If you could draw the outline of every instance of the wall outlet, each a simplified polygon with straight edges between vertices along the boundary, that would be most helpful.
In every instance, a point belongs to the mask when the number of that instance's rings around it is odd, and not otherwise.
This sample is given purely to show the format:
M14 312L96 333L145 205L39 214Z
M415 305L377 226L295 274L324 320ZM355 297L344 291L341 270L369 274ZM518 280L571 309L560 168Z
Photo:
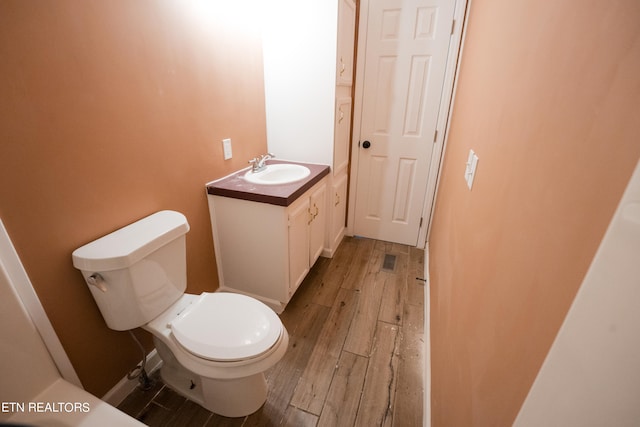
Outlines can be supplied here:
M468 159L466 164L465 173L465 179L467 183L468 188L471 190L477 166L478 161L478 157L473 150L470 150Z
M232 158L232 148L231 139L227 138L222 140L223 147L224 159L227 160Z

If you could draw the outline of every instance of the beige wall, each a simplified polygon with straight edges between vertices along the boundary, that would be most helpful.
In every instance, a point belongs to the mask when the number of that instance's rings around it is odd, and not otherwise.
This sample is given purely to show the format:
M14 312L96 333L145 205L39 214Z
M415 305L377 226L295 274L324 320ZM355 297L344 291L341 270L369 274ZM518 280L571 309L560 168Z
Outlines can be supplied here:
M266 140L261 42L258 36L238 26L241 21L212 10L194 10L181 1L138 2L28 1L0 1L0 214L52 323L87 390L101 396L141 359L128 335L108 330L79 272L72 267L71 252L83 244L160 209L173 209L185 213L192 227L187 237L189 292L213 291L218 287L204 183L245 166L247 159L266 151ZM234 159L223 161L221 139L232 137Z
M536 1L476 0L472 2L454 110L430 239L432 356L432 421L434 426L511 426L593 258L640 153L640 3L634 0L605 2L564 0L552 3ZM472 192L467 189L463 175L470 147L480 158Z

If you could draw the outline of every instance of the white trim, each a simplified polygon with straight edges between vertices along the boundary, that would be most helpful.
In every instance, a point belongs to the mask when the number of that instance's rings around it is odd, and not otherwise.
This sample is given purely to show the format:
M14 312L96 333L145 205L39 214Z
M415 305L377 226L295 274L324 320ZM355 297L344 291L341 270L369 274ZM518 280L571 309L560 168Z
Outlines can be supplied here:
M1 219L0 220L0 262L6 271L9 280L15 289L31 318L38 332L46 346L61 376L67 381L83 389L82 384L67 355L34 289L26 271L20 260L19 256Z
M451 117L455 104L455 100L458 84L459 72L461 65L463 52L472 0L465 0L465 6L461 11L456 7L456 19L458 19L459 13L463 13L460 44L458 50L458 60L456 66L455 75L451 95L451 100L447 116ZM442 170L441 164L445 156L451 122L447 119L445 131L442 136L443 140L438 167L437 175L433 183L435 187L433 191L432 201L430 204L428 216L429 218L426 229L426 239L428 240L430 234L435 206L435 202L439 187L440 178ZM427 212L425 204L425 213Z
M355 220L356 186L358 171L359 148L360 132L362 118L362 114L356 113L362 111L364 87L363 89L364 81L362 77L364 74L364 53L366 50L366 32L368 25L368 18L369 0L361 0L359 4L358 19L358 39L356 55L356 69L354 85L353 110L352 118L351 159L350 164L349 183L348 212L346 230L346 235L352 236L353 234Z
M442 93L436 128L438 133L432 154L422 215L425 220L419 231L417 247L425 247L432 220L435 203L435 199L446 142L450 124L450 119L452 113L462 50L466 28L468 5L472 0L456 0L454 12L455 27L451 36Z
M122 403L127 396L133 391L138 384L137 380L129 380L126 375L100 399L115 407ZM155 348L147 354L146 359L147 374L150 375L161 367L162 361Z
M431 359L430 322L430 281L429 268L428 241L425 248L424 267L424 278L426 279L424 293L424 341L425 345L424 352L424 395L423 418L423 427L431 427Z

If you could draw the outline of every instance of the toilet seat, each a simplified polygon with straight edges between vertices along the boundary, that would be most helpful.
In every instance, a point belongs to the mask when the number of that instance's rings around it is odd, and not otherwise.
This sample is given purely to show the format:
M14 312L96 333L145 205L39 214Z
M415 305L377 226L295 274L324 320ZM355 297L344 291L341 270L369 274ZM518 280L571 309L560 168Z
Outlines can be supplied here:
M218 292L220 293L203 293L190 306L186 308L168 325L171 329L173 336L187 351L201 358L216 361L233 361L244 360L257 357L266 352L275 345L282 333L283 326L275 312L258 300L239 294Z

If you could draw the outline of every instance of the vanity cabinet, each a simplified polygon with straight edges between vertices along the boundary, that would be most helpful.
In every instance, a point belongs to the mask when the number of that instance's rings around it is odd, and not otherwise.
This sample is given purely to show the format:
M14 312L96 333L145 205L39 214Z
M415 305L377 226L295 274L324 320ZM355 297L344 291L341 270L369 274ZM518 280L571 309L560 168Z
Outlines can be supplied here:
M241 293L257 298L279 313L283 311L286 305L323 250L326 230L327 210L326 206L327 186L327 178L325 177L287 206L283 206L210 194L208 196L215 250L221 290Z

